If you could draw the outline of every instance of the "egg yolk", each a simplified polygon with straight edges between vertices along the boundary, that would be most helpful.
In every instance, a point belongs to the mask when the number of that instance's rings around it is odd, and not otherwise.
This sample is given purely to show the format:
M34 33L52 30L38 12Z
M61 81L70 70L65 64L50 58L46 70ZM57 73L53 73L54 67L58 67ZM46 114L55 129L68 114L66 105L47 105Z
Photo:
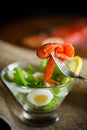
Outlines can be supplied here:
M34 99L36 102L41 103L45 102L48 98L46 95L36 95Z

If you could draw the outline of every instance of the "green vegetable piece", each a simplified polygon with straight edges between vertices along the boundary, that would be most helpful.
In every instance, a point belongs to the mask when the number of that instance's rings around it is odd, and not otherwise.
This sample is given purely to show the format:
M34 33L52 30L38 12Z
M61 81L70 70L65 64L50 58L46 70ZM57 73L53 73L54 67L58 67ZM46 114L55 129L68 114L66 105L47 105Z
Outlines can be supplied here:
M32 74L38 71L30 65L29 64L26 70L26 71L28 74Z
M19 67L15 67L17 68L14 68L14 73L15 71L14 76L13 82L17 84L17 85L21 85L26 86L28 85L28 83L25 78L23 70Z
M43 72L44 72L46 66L48 61L48 57L47 59L43 59L40 63L40 71Z

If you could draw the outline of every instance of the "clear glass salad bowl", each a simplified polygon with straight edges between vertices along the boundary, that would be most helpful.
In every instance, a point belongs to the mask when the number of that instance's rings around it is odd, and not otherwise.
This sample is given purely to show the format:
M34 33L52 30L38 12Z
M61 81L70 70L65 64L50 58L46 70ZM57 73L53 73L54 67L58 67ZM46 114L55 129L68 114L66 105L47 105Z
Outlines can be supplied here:
M68 82L61 85L56 86L52 86L48 87L46 86L42 87L42 88L38 86L37 88L33 86L29 87L30 86L19 86L8 79L6 75L9 73L7 72L13 72L13 70L14 68L20 66L25 72L27 65L28 67L29 63L24 61L19 61L21 62L15 62L10 64L2 69L1 74L1 79L4 83L6 86L17 100L21 105L23 109L23 118L24 122L25 122L32 126L47 126L58 121L59 119L58 113L58 109L60 105L63 101L65 98L69 93L73 86L75 82L75 80L72 80ZM33 67L37 68L37 70L39 69L35 66ZM12 76L12 73L10 73L10 76ZM34 82L33 80L32 82Z

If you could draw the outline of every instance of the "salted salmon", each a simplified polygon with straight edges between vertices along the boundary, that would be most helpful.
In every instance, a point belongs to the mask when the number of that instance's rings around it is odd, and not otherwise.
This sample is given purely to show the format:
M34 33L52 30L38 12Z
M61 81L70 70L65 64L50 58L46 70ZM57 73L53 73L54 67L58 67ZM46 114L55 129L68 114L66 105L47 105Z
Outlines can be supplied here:
M50 43L46 44L41 47L37 50L37 56L40 58L44 59L45 58L49 58L47 65L44 72L44 81L47 83L53 85L51 84L56 85L58 84L54 81L52 80L51 79L54 69L54 67L55 63L50 53L53 52L54 52L55 56L60 59L64 61L65 60L71 59L74 55L75 51L74 50L74 46L73 48L72 44L68 43L61 43L63 44L57 43Z

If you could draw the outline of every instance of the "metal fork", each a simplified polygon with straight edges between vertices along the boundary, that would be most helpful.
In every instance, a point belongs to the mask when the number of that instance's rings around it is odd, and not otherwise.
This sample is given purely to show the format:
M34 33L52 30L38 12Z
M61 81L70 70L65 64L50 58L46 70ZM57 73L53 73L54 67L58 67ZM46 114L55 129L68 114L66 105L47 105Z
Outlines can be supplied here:
M86 79L83 77L79 75L80 76L77 76L65 65L66 64L54 56L54 52L51 52L51 56L52 56L56 64L60 70L65 76L77 79L81 80L87 83L87 79Z

